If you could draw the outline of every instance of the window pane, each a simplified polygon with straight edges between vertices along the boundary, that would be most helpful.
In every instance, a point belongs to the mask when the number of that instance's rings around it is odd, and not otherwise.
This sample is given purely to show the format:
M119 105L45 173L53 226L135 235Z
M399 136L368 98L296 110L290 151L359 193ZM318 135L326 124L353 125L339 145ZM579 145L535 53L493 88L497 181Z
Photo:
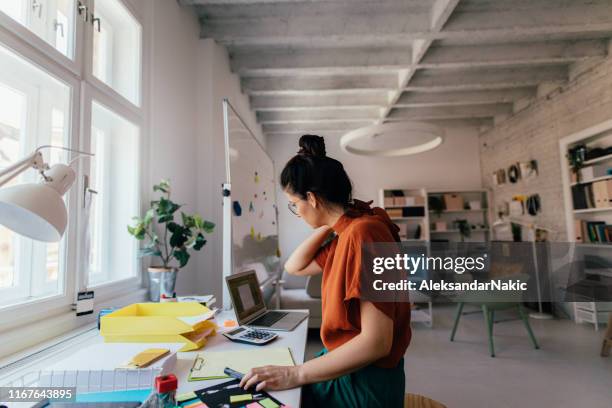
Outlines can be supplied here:
M0 10L16 21L25 26L63 54L72 59L74 50L75 12L76 4L76 0L0 0Z
M0 45L0 169L8 166L28 155L39 145L69 146L69 115L71 91L69 87ZM62 253L63 245L57 243L47 244L20 236L0 225L0 305L12 304L28 299L60 293L63 287ZM56 149L42 152L49 165L59 162L66 162L67 156L63 151ZM35 171L27 170L7 184L11 185L38 181L39 177Z
M93 49L93 75L100 80L105 83L134 104L140 105L141 42L142 30L140 25L124 6L120 0L98 0L95 4L95 17L101 19L94 26Z
M138 149L139 127L94 101L92 109L91 151L96 154L92 162L90 174L90 184L97 193L93 195L89 212L90 247L89 252L89 284L94 285L137 276L137 242L127 233L127 225L131 223L133 217L139 213L138 165L139 161Z

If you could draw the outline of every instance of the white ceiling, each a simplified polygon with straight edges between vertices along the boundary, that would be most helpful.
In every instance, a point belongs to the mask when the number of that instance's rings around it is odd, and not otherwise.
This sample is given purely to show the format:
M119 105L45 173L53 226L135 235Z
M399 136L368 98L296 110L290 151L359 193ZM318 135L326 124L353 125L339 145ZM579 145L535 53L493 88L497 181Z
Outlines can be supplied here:
M388 121L425 120L448 126L468 124L487 128L496 120L508 117L537 94L538 86L550 89L568 81L573 64L599 60L607 56L609 40L612 35L612 0L178 0L182 5L192 7L201 20L201 37L214 39L228 47L233 71L240 75L243 91L250 96L251 105L265 134L321 133L325 135L340 134L359 127Z

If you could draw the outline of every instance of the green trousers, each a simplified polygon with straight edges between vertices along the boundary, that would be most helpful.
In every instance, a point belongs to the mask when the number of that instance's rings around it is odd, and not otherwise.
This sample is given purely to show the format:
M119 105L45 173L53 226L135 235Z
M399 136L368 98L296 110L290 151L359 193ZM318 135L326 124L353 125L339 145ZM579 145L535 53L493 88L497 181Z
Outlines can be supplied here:
M332 380L307 385L303 387L303 406L307 408L313 407L340 408L402 408L404 403L405 383L404 363L403 358L395 368L382 368L371 365ZM316 357L326 354L327 350L323 349Z

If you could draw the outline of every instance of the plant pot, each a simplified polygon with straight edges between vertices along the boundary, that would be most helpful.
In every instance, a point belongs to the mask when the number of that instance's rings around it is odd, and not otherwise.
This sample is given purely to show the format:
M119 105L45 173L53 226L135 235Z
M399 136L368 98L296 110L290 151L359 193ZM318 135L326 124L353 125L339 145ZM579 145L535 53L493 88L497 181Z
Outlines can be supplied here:
M149 276L149 296L151 301L158 302L162 293L171 298L175 291L175 286L178 268L167 268L154 266L148 268Z

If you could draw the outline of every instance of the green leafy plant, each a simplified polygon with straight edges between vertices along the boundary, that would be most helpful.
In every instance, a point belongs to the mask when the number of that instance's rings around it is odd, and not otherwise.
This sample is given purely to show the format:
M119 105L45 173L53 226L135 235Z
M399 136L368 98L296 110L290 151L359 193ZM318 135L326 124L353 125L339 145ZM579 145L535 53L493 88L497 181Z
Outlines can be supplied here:
M430 196L428 200L428 206L439 218L442 213L444 209L444 203L441 197L437 196Z
M466 239L464 238L469 238L471 235L471 226L470 224L467 220L461 219L457 220L455 220L455 223L459 231L461 238L462 243Z
M133 217L134 224L127 227L129 233L140 241L146 241L146 245L139 250L139 257L151 256L160 257L163 268L170 268L173 259L177 261L180 269L186 266L189 260L191 250L198 251L202 249L206 243L205 235L213 232L215 224L205 220L198 214L186 214L180 210L180 221L174 220L181 206L171 200L171 186L167 180L163 180L158 184L153 186L153 192L162 194L158 200L153 201L143 217Z

